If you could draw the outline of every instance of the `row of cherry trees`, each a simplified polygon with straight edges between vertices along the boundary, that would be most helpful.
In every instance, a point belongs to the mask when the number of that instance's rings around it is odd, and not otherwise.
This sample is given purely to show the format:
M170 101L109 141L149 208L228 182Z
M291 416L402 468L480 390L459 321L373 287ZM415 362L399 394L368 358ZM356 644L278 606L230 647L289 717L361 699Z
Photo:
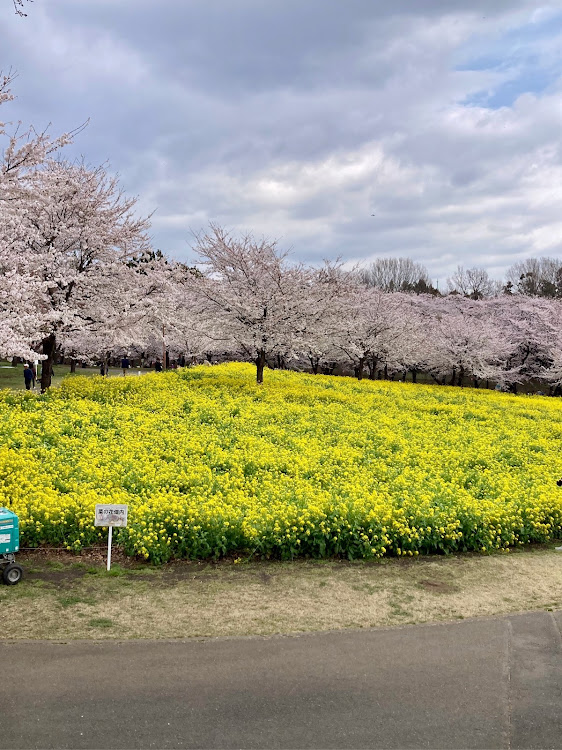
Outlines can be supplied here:
M410 373L413 380L423 371L442 384L489 381L511 388L530 379L541 380L554 392L562 385L562 300L508 293L481 299L467 292L440 297L418 285L416 294L380 289L393 271L390 264L361 272L328 262L317 268L294 264L272 241L232 236L217 225L195 239L199 262L192 269L151 250L148 220L135 216L136 199L127 197L105 168L66 162L60 155L73 133L54 139L32 130L7 134L0 122L0 133L6 140L0 178L0 357L43 358L42 391L49 387L53 360L61 355L88 363L125 355L153 358L171 356L241 358L255 361L258 382L262 382L266 363L331 372L336 364L351 368L358 378ZM0 105L10 99L10 76L0 80ZM402 261L399 271L414 283L419 270Z
M321 269L290 265L285 254L278 252L274 244L230 237L220 227L214 227L198 241L197 248L201 262L198 273L184 271L178 282L184 299L190 299L189 308L196 311L192 352L203 346L220 354L254 359L259 383L262 379L264 362L285 362L290 366L307 367L314 372L331 370L336 363L350 366L358 377L410 373L414 382L420 372L430 374L436 382L462 385L469 378L475 386L486 380L510 389L530 380L541 380L555 392L562 383L562 300L508 294L478 301L459 295L440 297L429 294L391 293L367 286L356 271L345 271L340 264L325 263Z

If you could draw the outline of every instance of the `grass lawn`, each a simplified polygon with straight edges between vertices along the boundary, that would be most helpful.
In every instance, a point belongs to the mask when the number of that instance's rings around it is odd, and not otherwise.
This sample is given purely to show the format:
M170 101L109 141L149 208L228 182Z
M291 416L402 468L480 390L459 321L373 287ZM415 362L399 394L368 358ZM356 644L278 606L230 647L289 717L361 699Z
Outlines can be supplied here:
M104 566L105 549L82 556L43 551L19 553L18 560L25 570L25 577L17 586L0 586L0 631L4 639L59 639L100 638L143 639L262 635L353 628L383 627L451 620L539 609L560 609L562 605L562 554L550 545L488 556L468 555L365 562L311 561L241 563L180 562L157 567L128 560L115 551L116 564L108 574Z
M23 371L23 364L19 364L14 367L7 361L0 361L0 389L25 390ZM54 368L54 375L52 381L52 385L57 386L61 383L64 377L70 375L70 365L56 365ZM83 368L79 367L76 371L76 375L88 376L95 375L99 375L99 368ZM109 373L110 377L122 376L122 370L119 368L110 368ZM129 374L136 376L139 372L138 368L129 370ZM35 392L39 392L40 387L39 383L36 383ZM141 372L148 372L146 369Z

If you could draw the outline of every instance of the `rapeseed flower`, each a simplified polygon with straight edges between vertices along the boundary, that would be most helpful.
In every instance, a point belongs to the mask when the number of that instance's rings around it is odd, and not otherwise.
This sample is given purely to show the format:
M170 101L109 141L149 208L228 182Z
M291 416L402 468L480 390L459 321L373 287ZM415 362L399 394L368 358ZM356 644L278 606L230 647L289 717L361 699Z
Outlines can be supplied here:
M23 546L54 545L76 550L104 541L106 530L93 526L95 504L103 501L129 504L129 526L114 535L127 553L157 562L175 558L205 558L236 554L283 557L336 555L359 558L477 550L487 552L531 542L544 542L562 536L562 494L553 481L562 474L562 403L558 400L465 389L306 375L282 371L271 372L264 387L255 385L250 365L232 364L144 376L138 379L69 378L45 396L31 397L0 393L0 503L11 507L20 517Z

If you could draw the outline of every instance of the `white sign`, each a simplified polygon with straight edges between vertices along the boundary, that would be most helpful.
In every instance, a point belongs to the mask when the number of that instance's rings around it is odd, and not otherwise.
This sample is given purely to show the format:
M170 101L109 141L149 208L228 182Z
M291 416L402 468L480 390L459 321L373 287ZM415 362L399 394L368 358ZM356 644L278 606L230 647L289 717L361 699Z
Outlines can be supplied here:
M127 519L128 505L124 504L118 504L114 505L106 504L96 504L95 509L95 526L123 527L127 527Z
M127 527L127 517L128 505L124 504L116 504L112 505L106 504L96 504L95 509L95 526L109 526L108 537L107 571L110 571L111 563L112 531L114 527Z

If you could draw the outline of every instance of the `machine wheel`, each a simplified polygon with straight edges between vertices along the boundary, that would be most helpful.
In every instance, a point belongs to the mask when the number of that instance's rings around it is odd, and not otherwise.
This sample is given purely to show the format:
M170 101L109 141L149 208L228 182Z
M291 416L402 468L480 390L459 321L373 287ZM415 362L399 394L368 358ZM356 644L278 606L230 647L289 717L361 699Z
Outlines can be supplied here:
M6 585L14 585L18 583L22 579L23 575L23 570L21 566L15 563L7 564L2 573L2 577L3 581Z

